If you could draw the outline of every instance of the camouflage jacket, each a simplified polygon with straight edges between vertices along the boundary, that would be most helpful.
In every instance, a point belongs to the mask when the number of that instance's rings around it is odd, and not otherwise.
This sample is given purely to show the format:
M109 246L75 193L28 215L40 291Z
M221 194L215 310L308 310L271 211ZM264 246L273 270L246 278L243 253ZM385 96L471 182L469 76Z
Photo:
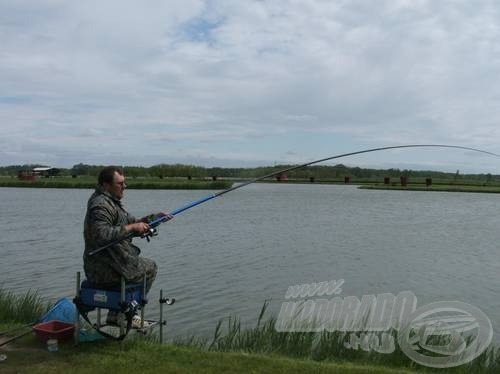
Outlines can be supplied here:
M102 274L113 270L127 279L133 279L136 275L137 267L139 259L140 249L132 244L132 239L125 240L91 257L88 256L88 252L127 234L125 230L125 225L132 223L137 222L136 218L127 212L123 207L120 201L112 197L109 193L98 187L88 201L84 227L85 252L84 253L84 266L87 277L92 274L98 273Z

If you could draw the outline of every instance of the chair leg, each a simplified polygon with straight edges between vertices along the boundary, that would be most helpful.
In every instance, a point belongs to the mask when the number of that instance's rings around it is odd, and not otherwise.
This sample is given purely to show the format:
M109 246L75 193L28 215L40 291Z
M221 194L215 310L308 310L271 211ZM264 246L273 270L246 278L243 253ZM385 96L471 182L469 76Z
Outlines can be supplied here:
M121 295L120 300L122 304L123 306L124 304L126 299L125 288L125 280L123 276L121 278ZM125 329L124 325L125 321L123 313L121 313L119 314L120 318L119 322L120 330L120 335L123 335L125 330Z
M140 303L142 304L141 309L141 330L145 329L144 328L145 309L145 305L144 303ZM146 274L144 274L143 282L142 299L143 301L146 300Z
M75 315L75 319L74 340L74 344L75 346L79 344L79 334L80 330L79 315L78 308L76 308ZM79 299L80 295L80 276L81 278L80 272L76 272L76 296L77 300Z

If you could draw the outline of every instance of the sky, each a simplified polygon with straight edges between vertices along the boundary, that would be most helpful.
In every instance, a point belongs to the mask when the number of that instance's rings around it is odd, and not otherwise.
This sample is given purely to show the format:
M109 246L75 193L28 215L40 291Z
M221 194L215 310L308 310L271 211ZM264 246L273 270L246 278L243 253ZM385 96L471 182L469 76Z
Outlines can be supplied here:
M304 162L367 148L420 143L460 145L500 153L500 3L496 1L432 1L418 0L362 1L310 0L242 1L226 0L114 1L0 0L0 165L34 163L66 168L78 163L152 166L161 163L184 163L204 166L245 167ZM451 149L407 149L367 154L333 161L352 166L387 168L391 167L500 174L500 158Z

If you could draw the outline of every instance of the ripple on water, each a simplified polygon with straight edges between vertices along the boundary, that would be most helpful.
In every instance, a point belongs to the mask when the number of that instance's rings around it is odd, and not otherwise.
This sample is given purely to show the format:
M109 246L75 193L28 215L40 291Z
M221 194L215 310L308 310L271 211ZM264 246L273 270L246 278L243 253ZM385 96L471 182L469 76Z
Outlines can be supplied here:
M186 212L160 228L160 236L149 243L137 240L145 256L155 259L159 266L159 272L149 298L155 301L161 287L167 296L176 297L178 303L166 309L169 334L211 334L218 319L236 314L249 321L256 319L264 300L272 298L270 310L278 312L288 286L345 278L341 296L358 296L390 292L413 291L418 297L418 307L434 301L455 300L473 303L491 319L496 332L500 332L500 318L497 286L500 282L500 258L496 247L500 239L500 220L496 206L500 196L488 194L433 193L359 190L351 186L258 184L249 186ZM73 295L75 273L82 270L83 220L90 190L0 189L0 220L4 234L0 240L0 285L14 291L38 289L43 296L54 299ZM126 191L125 206L138 217L159 209L174 208L203 195L201 191ZM158 313L158 304L150 302L148 314L154 318Z

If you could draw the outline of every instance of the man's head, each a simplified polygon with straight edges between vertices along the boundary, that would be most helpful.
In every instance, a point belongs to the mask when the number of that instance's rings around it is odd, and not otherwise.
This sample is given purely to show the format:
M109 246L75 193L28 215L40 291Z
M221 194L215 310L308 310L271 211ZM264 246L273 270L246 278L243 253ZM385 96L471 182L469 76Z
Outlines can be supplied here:
M126 187L125 178L121 169L115 166L109 166L102 169L98 177L98 184L113 197L119 200L123 197L124 191Z

